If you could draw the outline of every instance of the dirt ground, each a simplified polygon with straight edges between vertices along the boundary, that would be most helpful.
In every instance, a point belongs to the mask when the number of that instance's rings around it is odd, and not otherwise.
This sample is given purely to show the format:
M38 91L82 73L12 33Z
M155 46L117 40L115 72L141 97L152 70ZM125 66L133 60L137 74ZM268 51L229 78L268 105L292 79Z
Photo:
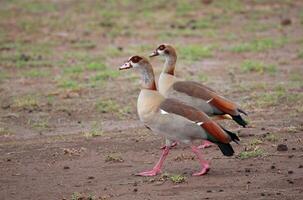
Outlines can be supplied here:
M126 199L303 199L303 2L293 0L248 0L170 1L159 0L142 2L133 0L117 1L16 1L0 1L0 195L0 200L35 199L69 199L73 200ZM136 113L136 100L139 93L138 75L132 71L118 72L118 68L129 56L136 54L148 56L160 43L170 43L177 47L179 58L176 71L180 78L198 81L205 84L238 103L249 114L246 118L249 123L248 128L242 128L230 121L221 124L240 135L241 144L233 144L236 154L232 157L224 157L215 145L201 151L211 163L211 169L208 174L201 177L191 177L192 173L200 169L198 163L189 147L181 144L171 150L161 175L154 177L137 177L135 173L152 168L161 153L160 147L164 144L163 138L154 135L141 124ZM163 60L154 57L151 61L155 68L156 76L160 73Z

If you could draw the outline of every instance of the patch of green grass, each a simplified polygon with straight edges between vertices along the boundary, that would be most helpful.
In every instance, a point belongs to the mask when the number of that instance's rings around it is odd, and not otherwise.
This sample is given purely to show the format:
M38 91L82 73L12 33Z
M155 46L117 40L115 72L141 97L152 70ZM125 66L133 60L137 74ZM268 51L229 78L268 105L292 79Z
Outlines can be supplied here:
M174 184L178 184L182 183L186 181L186 177L182 175L174 174L176 175L170 175L169 177L170 179Z
M108 46L110 47L106 48L104 53L108 56L111 57L118 57L123 55L123 51L118 48L113 46Z
M301 9L299 16L301 24L303 24L303 9Z
M119 73L117 69L116 71L107 69L108 70L104 70L99 72L93 77L92 78L91 80L96 81L98 81L107 80L111 78L115 78L119 76Z
M281 97L283 96L281 95L276 95L278 94L274 92L272 93L265 93L258 96L256 101L255 102L258 107L275 106L278 104L280 96Z
M33 128L40 131L47 129L50 127L48 122L49 121L45 119L41 119L37 121L34 121L30 120L29 123L31 126Z
M72 47L76 48L85 49L92 49L96 48L96 44L92 41L88 40L79 40L81 41L74 42L72 45Z
M176 13L177 15L182 16L187 14L194 10L195 8L192 2L184 1L179 1L177 2Z
M204 58L208 58L213 56L213 47L209 46L205 46L193 44L189 45L185 45L179 48L178 47L179 54L181 57L181 59L184 59L190 61L195 61L200 60Z
M119 118L123 118L125 116L130 113L131 109L129 106L123 106L123 107L119 105L116 101L109 99L107 100L101 100L97 102L95 106L98 111L102 113L111 113L119 117Z
M239 157L241 159L246 159L258 157L262 156L264 153L262 149L257 148L257 149L252 150L248 151L244 151L240 152Z
M103 128L100 128L97 122L94 122L91 127L89 131L84 132L84 136L87 138L93 137L102 136L104 133L102 129Z
M61 79L60 79L57 84L58 86L59 87L64 89L79 90L81 88L79 83L77 81L69 79L63 79L65 78Z
M229 50L236 53L249 52L261 52L265 51L269 49L277 48L282 46L287 42L286 38L280 38L273 40L275 39L270 38L266 38L264 39L257 39L250 42L246 42L241 44L234 45L227 50Z
M275 92L284 93L286 92L286 88L283 86L285 85L279 84L275 86L274 89Z
M298 53L298 58L303 59L303 49L301 49Z
M45 70L34 69L26 71L23 73L25 77L30 78L36 78L47 77L49 75L49 71Z
M276 90L278 91L266 92L268 93L258 94L258 95L254 101L255 106L261 107L276 106L282 103L286 105L287 104L289 104L291 106L303 104L303 94L301 93L292 93L288 92L285 90Z
M198 80L202 82L207 82L208 80L208 76L206 74L202 73L198 75Z
M102 100L96 103L96 108L99 112L104 113L114 113L119 112L120 108L120 105L114 101L112 100Z
M195 28L200 29L206 29L210 31L213 31L224 25L227 25L229 22L230 21L230 17L226 16L209 15L201 18L197 19L194 24L193 24Z
M107 80L115 78L119 76L119 73L117 69L117 71L106 69L105 70L101 70L97 72L94 76L90 77L89 82L91 87L95 87L99 85L103 85L104 82L105 84Z
M57 4L56 4L53 2L39 2L39 1L27 3L22 1L18 3L19 5L18 7L22 8L22 10L33 13L40 13L53 12L57 11Z
M7 52L5 52L0 54L0 62L2 66L9 67L15 67L19 68L30 67L51 67L54 63L40 55L33 54L32 52L28 54L11 51Z
M106 65L104 63L98 62L91 62L87 64L87 69L97 71L106 70Z
M0 128L0 136L9 136L13 134L6 128L2 127L1 127Z
M3 71L1 71L0 74L0 82L3 80L7 79L9 77L7 73Z
M35 108L39 106L37 97L33 95L27 95L23 96L14 98L13 103L13 107L24 109L30 109Z
M303 73L297 72L292 72L290 75L290 80L296 82L301 82L302 81L303 83Z
M255 21L255 20L245 26L244 29L248 32L257 32L266 31L274 27L272 24L268 24L260 23L259 21Z
M275 74L273 73L277 72L277 68L276 65L270 64L268 65L263 63L263 62L251 60L247 60L243 61L240 67L243 72L255 72L262 73L267 72L271 74Z
M219 1L215 1L214 0L213 5L216 7L220 8L226 12L227 13L232 13L241 12L243 10L243 6L244 6L241 0L221 0Z
M69 66L64 68L63 71L65 74L78 74L83 72L83 67L79 65L74 65L76 66Z
M105 162L110 162L119 163L124 162L123 158L119 155L115 154L110 154L105 157Z

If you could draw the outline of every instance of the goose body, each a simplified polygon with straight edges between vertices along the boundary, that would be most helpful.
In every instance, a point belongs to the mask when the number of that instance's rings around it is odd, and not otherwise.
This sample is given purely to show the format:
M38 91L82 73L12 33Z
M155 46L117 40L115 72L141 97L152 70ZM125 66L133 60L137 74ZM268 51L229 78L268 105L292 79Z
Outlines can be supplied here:
M244 127L247 125L246 121L241 117L240 113L247 114L242 110L233 102L216 93L214 90L204 85L197 82L191 81L183 81L179 80L174 76L175 66L177 58L176 51L172 46L168 45L160 45L156 50L151 56L151 57L159 55L165 56L166 60L163 71L160 75L158 83L159 87L159 91L164 97L169 98L174 98L194 107L210 116L221 115L228 115L240 125Z
M154 81L154 76L151 64L145 58L137 56L132 56L120 69L136 68L140 71L142 87L137 102L137 109L140 120L150 129L151 129L153 133L162 135L167 139L168 143L171 141L179 141L190 145L194 140L201 139L207 140L217 144L222 152L226 156L232 156L234 153L233 147L229 144L232 140L236 142L240 140L235 134L226 130L221 127L208 117L205 113L200 111L195 108L185 104L178 100L164 97L161 93L157 91ZM137 175L146 176L153 176L159 173L165 159L170 149L170 145L167 145L164 149L159 161L154 168L150 171L140 173ZM198 157L202 170L194 175L204 175L209 169L209 164L202 157L200 153L194 145L191 146L193 151Z

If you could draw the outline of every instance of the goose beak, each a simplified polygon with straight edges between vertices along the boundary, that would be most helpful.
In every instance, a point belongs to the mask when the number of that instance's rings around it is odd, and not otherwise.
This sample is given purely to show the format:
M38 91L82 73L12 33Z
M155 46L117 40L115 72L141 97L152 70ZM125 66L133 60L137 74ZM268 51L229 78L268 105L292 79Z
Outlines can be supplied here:
M148 56L150 57L154 57L159 55L160 54L156 51L155 51Z
M133 67L130 62L126 62L126 63L119 67L119 70L123 70L128 69Z

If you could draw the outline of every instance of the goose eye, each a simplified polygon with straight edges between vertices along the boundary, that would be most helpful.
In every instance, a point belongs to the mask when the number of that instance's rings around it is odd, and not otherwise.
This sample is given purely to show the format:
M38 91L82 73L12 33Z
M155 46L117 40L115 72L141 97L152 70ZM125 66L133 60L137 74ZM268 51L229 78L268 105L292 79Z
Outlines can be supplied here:
M137 63L142 59L138 56L135 56L134 57L133 56L131 60L133 63Z
M164 45L160 45L159 48L159 50L164 50L165 48L165 46Z

